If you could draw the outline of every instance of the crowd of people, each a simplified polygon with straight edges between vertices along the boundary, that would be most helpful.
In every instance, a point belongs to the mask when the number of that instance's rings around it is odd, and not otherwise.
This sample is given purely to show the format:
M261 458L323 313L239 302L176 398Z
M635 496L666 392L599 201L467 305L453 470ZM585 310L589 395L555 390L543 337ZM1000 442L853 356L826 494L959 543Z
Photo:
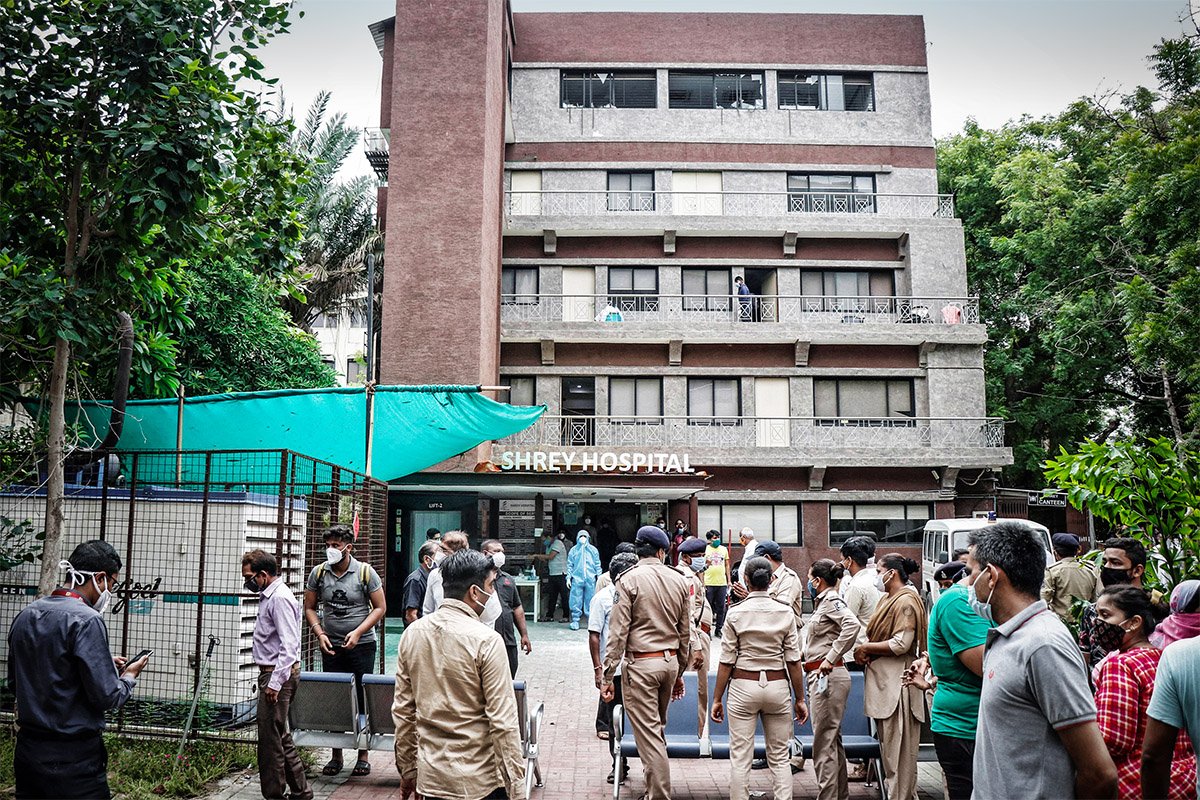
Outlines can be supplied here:
M929 611L913 579L922 568L903 554L876 554L872 538L854 535L840 546L840 560L814 560L804 579L785 564L781 545L742 529L743 561L734 565L718 531L695 537L680 521L672 538L662 519L619 546L603 574L590 531L581 530L569 551L561 535L549 535L540 554L562 591L549 597L576 629L585 616L598 700L595 725L614 762L607 781L625 782L614 757L613 712L620 702L636 742L648 800L672 798L664 728L670 703L684 696L684 672L697 672L697 737L710 722L728 725L731 800L748 800L751 769L770 769L773 800L792 798L792 773L805 766L793 742L794 723L811 720L813 766L820 800L845 800L858 768L847 761L840 736L854 671L863 671L865 713L875 721L889 799L915 800L918 753L923 726L929 725L949 798L1199 798L1193 737L1200 732L1200 580L1184 580L1173 588L1168 601L1142 587L1148 553L1136 538L1106 540L1099 569L1079 558L1080 542L1068 533L1053 536L1054 564L1047 569L1044 541L1032 527L1011 521L985 525L933 575L940 590ZM525 768L513 689L521 649L532 652L519 592L505 565L504 544L492 538L473 551L465 533L430 531L403 591L406 628L399 645L393 718L402 797L448 800L525 797ZM103 715L127 701L149 656L112 657L102 616L123 565L109 543L90 540L60 564L67 579L52 595L35 601L17 616L10 631L9 682L17 697L16 797L108 797ZM354 556L354 533L340 525L325 532L325 560L310 572L299 600L282 578L274 555L255 549L242 557L243 586L260 597L250 654L258 668L258 762L263 798L313 797L286 720L299 680L301 624L309 625L326 671L369 673L376 664L375 627L387 612L379 573ZM330 776L344 770L342 752L336 749L321 771ZM756 728L764 733L766 759L754 763ZM352 775L369 774L367 753L359 751ZM712 697L707 697L711 661L717 666Z

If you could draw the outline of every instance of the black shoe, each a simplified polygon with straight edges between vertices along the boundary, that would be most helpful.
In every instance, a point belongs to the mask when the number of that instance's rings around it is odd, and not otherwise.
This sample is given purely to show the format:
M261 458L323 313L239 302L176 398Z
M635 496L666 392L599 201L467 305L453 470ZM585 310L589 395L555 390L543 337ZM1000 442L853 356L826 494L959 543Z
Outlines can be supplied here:
M606 782L610 784L614 783L615 775L615 766L606 777ZM624 784L628 776L628 768L625 768L622 772L620 783Z
M768 768L768 763L766 759L755 759L752 761L751 770L764 770Z

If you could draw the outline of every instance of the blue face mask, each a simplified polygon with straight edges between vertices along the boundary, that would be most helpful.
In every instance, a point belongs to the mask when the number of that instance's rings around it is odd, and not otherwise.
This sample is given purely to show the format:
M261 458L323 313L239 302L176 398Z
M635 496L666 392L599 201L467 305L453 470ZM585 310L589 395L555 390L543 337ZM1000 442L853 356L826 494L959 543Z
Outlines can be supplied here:
M813 600L817 599L819 592L818 592L816 583L814 581L810 580L807 585L810 596Z
M994 584L986 600L982 601L978 599L975 588L974 582L967 587L967 599L973 611L990 624L994 626L994 621L990 601L991 597L994 592Z

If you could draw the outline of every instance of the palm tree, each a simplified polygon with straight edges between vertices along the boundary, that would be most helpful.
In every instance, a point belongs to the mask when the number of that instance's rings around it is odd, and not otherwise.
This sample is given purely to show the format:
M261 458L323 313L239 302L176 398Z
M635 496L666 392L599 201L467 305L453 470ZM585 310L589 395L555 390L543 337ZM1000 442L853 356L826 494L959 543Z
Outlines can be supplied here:
M282 305L298 326L309 332L318 315L339 313L360 299L366 288L365 255L379 249L380 236L375 221L375 177L363 175L344 182L337 182L337 173L360 141L361 131L347 125L345 113L326 118L331 93L323 91L313 101L303 124L292 138L292 149L309 164L307 182L302 189L303 203L301 213L306 229L302 250L304 272L310 275L302 286L304 294L302 298L286 296Z

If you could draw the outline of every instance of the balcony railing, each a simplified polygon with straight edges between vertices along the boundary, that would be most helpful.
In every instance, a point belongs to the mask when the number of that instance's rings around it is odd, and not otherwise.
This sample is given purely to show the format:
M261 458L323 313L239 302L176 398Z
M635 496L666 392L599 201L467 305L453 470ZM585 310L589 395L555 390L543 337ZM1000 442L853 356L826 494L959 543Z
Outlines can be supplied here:
M892 218L917 218L922 217L953 218L955 214L953 194L906 194L830 192L738 192L600 191L548 190L544 191L509 191L505 193L505 212L509 219L530 216L630 216L654 214L680 216L775 217L793 215L864 214Z
M373 128L364 130L363 137L364 151L369 163L381 181L386 181L388 176L390 129Z
M692 323L698 325L725 323L842 324L926 324L947 325L980 322L978 298L914 297L881 296L851 297L762 295L743 296L733 295L628 294L604 295L502 294L501 299L501 320L508 323L596 322L613 324L645 322Z
M738 449L761 448L885 450L912 448L1002 448L1004 444L1004 421L998 418L832 417L694 417L666 416L644 417L545 415L530 428L500 441L499 445L526 449L576 447L686 449Z

